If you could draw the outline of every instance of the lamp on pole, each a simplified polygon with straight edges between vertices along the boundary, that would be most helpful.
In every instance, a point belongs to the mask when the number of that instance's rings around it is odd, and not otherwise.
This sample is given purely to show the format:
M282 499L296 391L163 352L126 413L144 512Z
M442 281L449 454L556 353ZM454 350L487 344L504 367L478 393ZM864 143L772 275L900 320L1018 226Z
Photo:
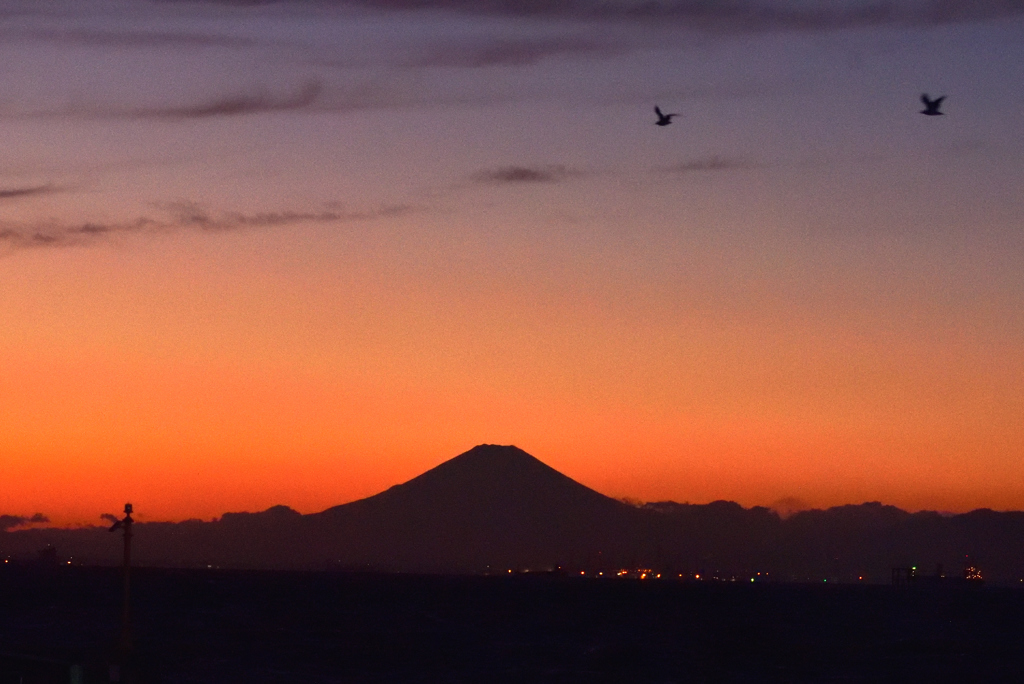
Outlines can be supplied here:
M131 516L133 508L131 503L126 503L124 509L125 517L117 521L111 526L110 531L113 532L119 529L123 529L123 595L122 618L121 647L123 653L126 657L131 647L130 610L130 579L131 557L131 544L133 520Z

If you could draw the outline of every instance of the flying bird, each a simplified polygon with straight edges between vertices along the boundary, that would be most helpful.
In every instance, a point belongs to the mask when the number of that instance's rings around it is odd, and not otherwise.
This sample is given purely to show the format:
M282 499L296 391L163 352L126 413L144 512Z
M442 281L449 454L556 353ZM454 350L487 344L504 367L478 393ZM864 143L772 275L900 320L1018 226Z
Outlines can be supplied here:
M945 98L945 96L941 96L933 100L929 98L927 94L922 94L921 99L926 108L919 113L930 116L934 116L943 115L943 112L939 111L941 104Z
M670 124L672 117L679 115L675 113L664 114L657 105L653 108L658 118L658 119L655 123L659 126L666 126Z

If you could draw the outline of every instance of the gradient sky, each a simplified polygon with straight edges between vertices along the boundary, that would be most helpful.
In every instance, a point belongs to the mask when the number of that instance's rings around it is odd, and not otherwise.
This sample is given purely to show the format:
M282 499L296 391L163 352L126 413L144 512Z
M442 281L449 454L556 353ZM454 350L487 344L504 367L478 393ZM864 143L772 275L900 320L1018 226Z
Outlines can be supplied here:
M913 510L1024 509L1024 5L1016 0L775 1L388 1L241 3L0 0L0 514L46 513L56 524L93 523L131 499L142 520L201 518L284 503L306 513L376 493L480 443L515 444L582 483L611 496L697 502L728 498L749 506L793 497L812 507L879 500ZM945 117L920 117L920 93L947 96ZM667 128L654 127L653 104L680 116Z

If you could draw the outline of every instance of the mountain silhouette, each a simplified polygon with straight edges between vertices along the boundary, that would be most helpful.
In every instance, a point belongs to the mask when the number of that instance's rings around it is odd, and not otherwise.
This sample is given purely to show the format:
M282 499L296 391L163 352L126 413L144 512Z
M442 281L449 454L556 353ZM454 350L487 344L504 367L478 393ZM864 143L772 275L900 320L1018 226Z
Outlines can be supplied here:
M480 445L405 483L369 498L339 506L306 517L320 534L341 541L335 546L359 564L387 568L490 570L556 566L563 563L603 560L605 545L615 547L619 538L638 531L644 514L630 506L585 487L514 446Z
M784 580L858 579L888 582L892 568L944 566L954 576L967 560L983 569L986 579L1018 585L1024 574L1024 512L999 512L983 509L952 516L925 511L911 513L876 502L797 512L784 519L765 507L746 508L724 500L707 504L651 503L636 507L605 496L563 475L515 446L480 445L410 480L374 496L306 515L282 505L257 513L227 513L213 522L134 523L133 557L138 565L169 567L297 568L442 573L497 573L562 569L611 573L622 568L646 567L669 573L729 577L759 572ZM38 558L40 549L56 549L61 562L114 565L120 563L120 539L102 526L75 529L37 528L0 531L0 555L27 562Z

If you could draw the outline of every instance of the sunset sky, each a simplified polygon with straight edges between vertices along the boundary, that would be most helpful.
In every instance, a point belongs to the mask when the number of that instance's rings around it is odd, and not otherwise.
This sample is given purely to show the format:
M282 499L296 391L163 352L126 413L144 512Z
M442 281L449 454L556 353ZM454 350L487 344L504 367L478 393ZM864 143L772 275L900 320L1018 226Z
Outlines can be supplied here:
M274 3L0 0L0 515L47 514L55 524L92 524L132 500L140 520L181 520L284 504L308 513L376 493L481 443L515 444L576 480L610 496L703 503L721 498L759 506L790 498L815 507L877 500L911 510L1024 509L1024 5L1018 0L732 0L728 1L532 0L296 0ZM921 117L920 93L947 96L942 117ZM669 127L655 127L653 105L680 114Z

